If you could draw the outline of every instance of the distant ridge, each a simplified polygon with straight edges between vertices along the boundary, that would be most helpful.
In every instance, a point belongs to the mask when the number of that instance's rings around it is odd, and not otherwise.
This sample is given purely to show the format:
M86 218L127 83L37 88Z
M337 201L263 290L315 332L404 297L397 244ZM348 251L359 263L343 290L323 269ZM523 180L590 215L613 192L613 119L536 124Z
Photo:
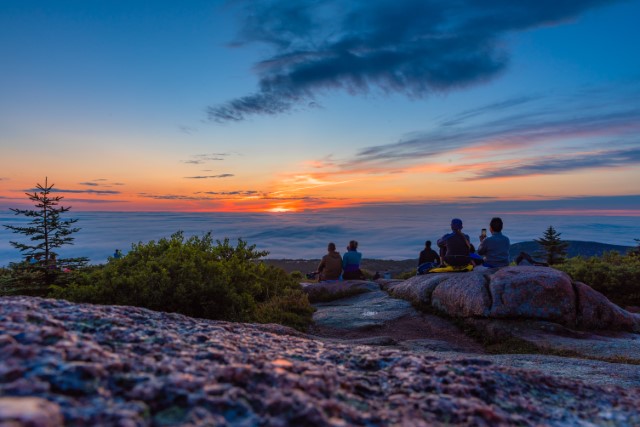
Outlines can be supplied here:
M585 257L600 256L605 252L615 251L625 255L636 247L628 246L614 245L596 242L586 241L582 241L566 240L565 242L569 243L567 250L568 257L572 257L581 256ZM540 245L534 241L527 241L512 244L509 252L512 259L518 256L519 252L526 252L533 256L538 252L541 252Z

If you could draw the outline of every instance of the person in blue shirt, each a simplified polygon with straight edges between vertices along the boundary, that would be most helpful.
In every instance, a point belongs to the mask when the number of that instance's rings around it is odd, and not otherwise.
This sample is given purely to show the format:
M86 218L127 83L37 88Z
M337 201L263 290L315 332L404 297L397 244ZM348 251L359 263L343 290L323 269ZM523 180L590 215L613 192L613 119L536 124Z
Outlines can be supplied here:
M508 237L502 234L503 222L500 217L493 217L490 223L490 227L491 237L481 236L480 237L481 242L476 253L484 257L484 261L483 266L491 268L500 267L504 267L509 265L509 253L510 241Z
M344 280L356 280L363 279L363 275L360 269L360 263L362 258L362 254L357 251L358 246L358 242L352 239L347 247L347 251L344 253L342 262L343 274L342 276Z

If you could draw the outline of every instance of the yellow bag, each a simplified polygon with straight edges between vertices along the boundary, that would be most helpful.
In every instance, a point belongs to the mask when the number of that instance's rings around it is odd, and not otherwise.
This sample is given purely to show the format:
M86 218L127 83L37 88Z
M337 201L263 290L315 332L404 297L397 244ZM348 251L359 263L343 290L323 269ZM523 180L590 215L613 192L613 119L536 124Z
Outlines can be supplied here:
M429 270L428 273L436 273L457 272L468 272L473 270L473 268L474 268L472 264L467 264L469 265L461 266L450 266L440 267L434 268Z

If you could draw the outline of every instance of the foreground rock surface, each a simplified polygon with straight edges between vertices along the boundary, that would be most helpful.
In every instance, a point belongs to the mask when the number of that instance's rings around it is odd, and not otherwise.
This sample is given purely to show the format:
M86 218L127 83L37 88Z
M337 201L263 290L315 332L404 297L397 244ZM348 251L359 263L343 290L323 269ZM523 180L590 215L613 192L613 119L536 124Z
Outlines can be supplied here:
M336 425L543 425L639 425L639 388L601 387L542 375L533 371L501 367L481 358L462 356L452 360L442 359L431 353L317 341L287 328L272 325L260 326L211 321L129 307L95 306L26 297L0 298L0 396L17 400L0 402L0 424L13 425L16 407L31 407L37 413L62 414L64 425ZM53 417L49 425L61 424Z

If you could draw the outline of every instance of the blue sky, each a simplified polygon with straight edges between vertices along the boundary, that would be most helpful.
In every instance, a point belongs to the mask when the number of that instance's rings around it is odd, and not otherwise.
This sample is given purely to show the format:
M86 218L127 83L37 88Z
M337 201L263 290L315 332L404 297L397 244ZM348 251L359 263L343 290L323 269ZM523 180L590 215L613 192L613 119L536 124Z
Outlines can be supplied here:
M625 197L637 195L640 157L640 25L640 1L467 1L186 1L1 1L0 6L0 144L0 206L12 206L24 199L23 192L48 175L76 208L89 210L296 211L386 203L463 200L473 197L507 200L566 200L576 196ZM637 206L615 206L621 215L639 215ZM607 209L596 202L590 209Z

